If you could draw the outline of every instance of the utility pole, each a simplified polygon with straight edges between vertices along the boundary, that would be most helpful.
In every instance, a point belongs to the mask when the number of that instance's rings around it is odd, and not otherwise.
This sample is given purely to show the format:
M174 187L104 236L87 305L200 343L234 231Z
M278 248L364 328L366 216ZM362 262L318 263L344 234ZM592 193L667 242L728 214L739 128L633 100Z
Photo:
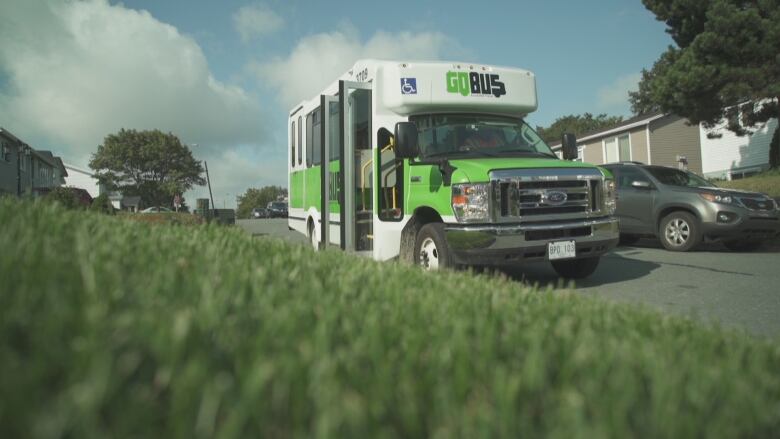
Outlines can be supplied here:
M207 181L209 192L211 204L211 209L209 210L215 209L213 197L212 192L209 175L207 163L204 159L204 165L207 178ZM209 218L211 217L211 213L209 211Z

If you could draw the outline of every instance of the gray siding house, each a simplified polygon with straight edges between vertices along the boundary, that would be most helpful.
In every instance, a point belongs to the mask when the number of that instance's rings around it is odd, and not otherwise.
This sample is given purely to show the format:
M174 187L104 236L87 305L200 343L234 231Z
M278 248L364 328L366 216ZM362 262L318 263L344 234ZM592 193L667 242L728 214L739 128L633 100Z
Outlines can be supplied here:
M37 151L5 129L0 127L0 194L7 194L19 196L28 195L37 195L48 191L55 187L59 187L64 184L67 173L66 169L60 158L55 156L49 151Z
M700 134L698 126L690 126L684 118L669 114L655 113L631 118L613 127L586 134L578 139L579 160L595 164L602 164L623 161L634 161L665 166L685 168L697 173L702 173L702 164ZM554 142L551 146L556 153L560 153L560 142Z
M632 118L612 127L583 135L578 141L578 160L596 164L602 164L623 161L634 161L650 164L688 169L705 177L731 179L745 176L767 169L769 145L772 136L778 125L776 120L771 120L751 135L739 137L722 127L718 130L709 130L699 125L690 125L686 119L672 114L654 113ZM551 143L552 149L560 156L561 145L560 141Z

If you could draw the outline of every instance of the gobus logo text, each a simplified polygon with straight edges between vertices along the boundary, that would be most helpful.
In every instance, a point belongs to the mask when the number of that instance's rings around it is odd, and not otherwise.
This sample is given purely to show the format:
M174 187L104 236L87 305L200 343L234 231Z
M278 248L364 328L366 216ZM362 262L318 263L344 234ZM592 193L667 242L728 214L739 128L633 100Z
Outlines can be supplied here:
M506 94L506 89L504 83L499 80L499 74L482 74L475 72L464 72L450 71L446 73L447 89L448 93L459 93L464 96L473 95L492 95L497 98Z

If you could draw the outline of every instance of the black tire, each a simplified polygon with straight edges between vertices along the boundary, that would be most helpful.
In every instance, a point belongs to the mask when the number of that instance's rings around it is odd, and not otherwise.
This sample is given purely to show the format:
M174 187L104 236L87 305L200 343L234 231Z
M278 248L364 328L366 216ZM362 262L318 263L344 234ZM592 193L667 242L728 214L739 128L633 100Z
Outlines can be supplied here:
M308 227L308 239L309 237L310 244L314 251L319 251L321 247L321 243L319 241L315 241L316 237L316 235L314 229L314 225L313 221L310 221Z
M752 251L756 250L762 246L763 242L754 240L744 240L739 239L735 240L724 241L723 243L725 247L732 251L737 251L741 252L748 251Z
M444 225L441 223L430 223L423 226L418 232L415 240L414 255L414 265L421 266L424 270L433 271L447 269L453 267L452 256L448 246L444 232Z
M560 277L568 279L581 279L590 276L595 271L598 266L600 261L600 257L589 257L591 258L572 259L566 260L550 261L553 267Z
M640 237L636 235L620 234L619 243L621 245L626 245L628 246L636 244L639 241Z
M692 249L701 242L701 230L698 219L690 213L683 211L675 211L664 217L660 222L658 234L661 243L667 250L684 252Z

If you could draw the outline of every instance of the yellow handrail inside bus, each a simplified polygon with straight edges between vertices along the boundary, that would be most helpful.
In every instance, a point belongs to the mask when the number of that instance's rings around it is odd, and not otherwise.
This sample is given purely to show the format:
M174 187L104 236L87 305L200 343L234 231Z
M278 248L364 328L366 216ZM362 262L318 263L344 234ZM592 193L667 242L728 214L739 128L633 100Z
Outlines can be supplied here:
M391 173L395 171L400 167L402 166L402 163L399 163L395 165L385 174L384 183L384 187L388 187L388 180L390 176ZM397 196L396 191L397 193L397 189L394 185L394 187L392 187L392 208L396 210L397 203L397 199L396 201Z
M366 170L373 162L373 157L362 166L361 171L361 201L363 210L365 210L365 188L366 190L365 181L365 174ZM388 145L381 149L380 154L380 160L381 158L381 154L386 151L392 149L394 146L394 139L391 137Z

